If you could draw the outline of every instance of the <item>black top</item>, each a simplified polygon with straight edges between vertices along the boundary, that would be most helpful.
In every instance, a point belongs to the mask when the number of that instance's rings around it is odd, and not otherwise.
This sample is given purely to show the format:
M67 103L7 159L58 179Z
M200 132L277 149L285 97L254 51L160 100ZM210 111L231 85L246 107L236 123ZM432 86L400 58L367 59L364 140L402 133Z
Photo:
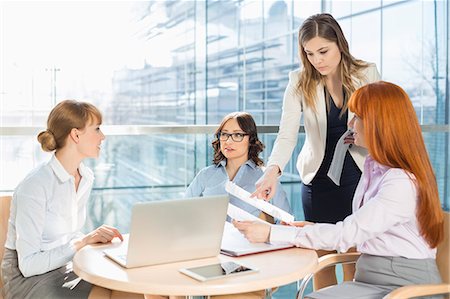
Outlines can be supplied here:
M330 108L327 117L327 133L325 153L322 163L314 179L329 179L327 175L334 153L335 148L338 140L347 130L347 126L348 110L340 116L342 110L335 105L334 101L330 97ZM361 172L348 151L347 151L343 167L343 171L341 177L341 185L345 185L359 180Z

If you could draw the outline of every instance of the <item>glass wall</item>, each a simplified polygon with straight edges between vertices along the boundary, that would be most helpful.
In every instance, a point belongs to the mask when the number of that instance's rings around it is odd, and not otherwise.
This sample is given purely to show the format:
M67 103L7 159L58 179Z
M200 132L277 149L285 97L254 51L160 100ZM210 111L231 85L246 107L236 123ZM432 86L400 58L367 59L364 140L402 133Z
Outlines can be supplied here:
M421 123L427 125L424 136L438 181L441 200L445 209L450 208L449 171L449 2L444 0L361 1L333 0L197 0L191 1L0 1L0 192L10 192L32 168L49 158L38 146L35 135L43 128L49 111L60 99L75 98L92 102L103 110L107 136L99 160L86 162L94 170L96 178L86 230L106 222L127 231L131 204L136 202L180 197L197 172L212 162L211 133L184 134L121 134L116 131L123 125L155 125L174 126L217 125L224 115L232 111L243 110L253 113L258 125L278 124L289 72L299 67L297 33L299 27L308 16L321 12L331 12L340 23L349 42L352 54L357 58L376 63L383 79L399 84L409 93ZM299 142L281 180L298 220L303 218L300 197L300 179L295 167L295 159L304 141L304 135L299 133ZM276 131L260 135L267 148L262 155L266 162L276 136ZM281 289L275 294L277 298L293 297L293 286Z
M320 1L286 0L198 1L98 2L41 2L3 1L0 5L0 70L1 124L0 191L10 191L37 164L49 158L39 150L34 137L10 134L12 127L31 126L37 130L45 125L46 116L55 103L66 98L76 98L93 102L103 110L105 125L192 125L217 124L226 113L243 109L253 114L258 124L278 124L289 71L299 68L297 37L297 29L310 14L329 11L338 19L350 44L352 54L357 58L376 63L384 80L395 82L405 88L410 96L422 125L448 125L449 110L449 5L447 1ZM112 136L106 139L100 160L88 162L96 171L96 195L112 205L123 205L127 198L151 200L179 196L200 169L212 163L211 135L152 134L135 136ZM449 209L448 178L449 157L448 135L431 129L424 134L439 184L440 195L445 208ZM292 158L282 179L298 217L303 217L299 200L299 177ZM277 134L262 134L266 148L262 157L267 160ZM300 133L298 146L292 157L297 156L305 136Z

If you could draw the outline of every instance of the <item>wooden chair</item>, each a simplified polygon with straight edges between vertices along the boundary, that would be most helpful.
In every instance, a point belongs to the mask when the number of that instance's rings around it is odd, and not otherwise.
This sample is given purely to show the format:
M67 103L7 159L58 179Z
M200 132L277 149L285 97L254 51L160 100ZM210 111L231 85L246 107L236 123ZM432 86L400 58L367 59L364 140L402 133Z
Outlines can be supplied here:
M8 227L8 223L10 212L10 205L12 198L11 196L0 196L0 251L0 262L2 261L4 253L4 247L6 240L7 233ZM0 290L3 288L3 283L0 277ZM3 299L2 292L0 291L0 299Z
M450 247L449 243L450 219L450 212L444 212L444 240L437 248L437 253L436 260L442 279L443 283L439 284L410 285L399 288L386 295L383 299L403 299L431 295L444 294L450 294ZM297 299L300 299L304 297L304 293L309 282L313 278L314 274L327 267L339 264L351 263L355 264L361 253L344 253L342 254L330 254L319 258L318 266L315 271L304 278L301 283L297 295ZM450 297L449 295L447 295L446 298Z

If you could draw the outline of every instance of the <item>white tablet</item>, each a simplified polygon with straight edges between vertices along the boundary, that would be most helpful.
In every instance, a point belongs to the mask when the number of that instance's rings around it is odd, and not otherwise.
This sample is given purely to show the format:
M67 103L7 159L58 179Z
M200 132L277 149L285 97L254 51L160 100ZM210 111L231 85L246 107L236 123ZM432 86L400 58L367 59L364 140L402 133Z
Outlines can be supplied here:
M180 272L193 278L200 281L206 281L226 277L250 273L254 273L258 271L257 269L248 267L234 262L229 261L229 262L220 263L207 265L198 267L189 268L185 268L179 269Z

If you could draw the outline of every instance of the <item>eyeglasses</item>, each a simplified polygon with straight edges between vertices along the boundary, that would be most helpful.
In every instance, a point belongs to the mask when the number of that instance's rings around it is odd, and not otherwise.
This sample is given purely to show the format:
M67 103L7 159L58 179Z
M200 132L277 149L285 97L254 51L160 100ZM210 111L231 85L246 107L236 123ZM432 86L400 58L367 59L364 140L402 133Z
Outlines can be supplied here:
M231 133L231 134L223 132L221 132L217 134L217 138L221 141L227 141L231 136L231 139L235 142L241 142L244 138L246 136L250 134L242 133Z

